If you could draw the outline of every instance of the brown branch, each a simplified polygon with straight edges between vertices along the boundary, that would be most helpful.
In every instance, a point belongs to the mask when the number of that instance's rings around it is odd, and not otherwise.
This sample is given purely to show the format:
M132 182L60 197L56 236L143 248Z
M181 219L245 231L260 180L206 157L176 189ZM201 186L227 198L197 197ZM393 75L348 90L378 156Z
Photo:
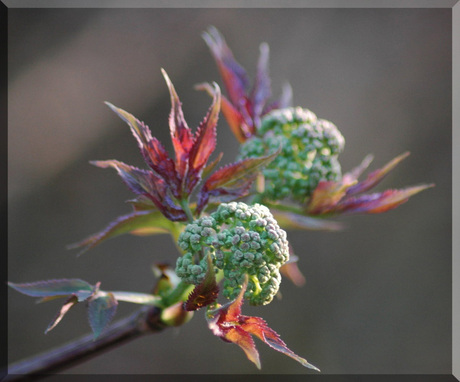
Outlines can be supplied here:
M131 316L120 320L113 324L95 340L93 334L90 334L68 343L62 346L18 362L8 366L8 375L5 381L17 381L34 380L42 378L76 365L92 358L104 352L141 336L161 331L166 327L161 321L161 309L154 307L147 307L138 311Z

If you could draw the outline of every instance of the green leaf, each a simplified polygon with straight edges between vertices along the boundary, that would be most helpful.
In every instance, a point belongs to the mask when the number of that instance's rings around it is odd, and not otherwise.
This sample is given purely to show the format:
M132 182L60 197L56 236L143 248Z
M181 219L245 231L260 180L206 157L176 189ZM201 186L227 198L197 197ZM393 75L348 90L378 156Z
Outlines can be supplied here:
M150 211L136 211L118 218L101 231L77 243L68 246L68 249L83 248L79 254L79 255L94 247L107 239L128 233L141 235L165 233L173 233L177 230L176 225L165 217L159 210Z
M122 301L146 305L156 305L161 299L160 297L149 294L140 293L132 292L117 291L113 291L109 293L111 293L117 301Z
M89 301L88 306L88 314L89 322L94 334L95 339L100 336L103 331L108 325L114 316L115 315L118 303L113 294L109 292L105 293L103 292L99 292L97 297Z
M87 299L93 292L94 287L85 281L78 279L56 279L54 280L40 281L29 283L19 284L8 282L8 285L19 292L32 297L38 297L46 299L52 297L64 297L70 295L75 295L78 299L79 302Z

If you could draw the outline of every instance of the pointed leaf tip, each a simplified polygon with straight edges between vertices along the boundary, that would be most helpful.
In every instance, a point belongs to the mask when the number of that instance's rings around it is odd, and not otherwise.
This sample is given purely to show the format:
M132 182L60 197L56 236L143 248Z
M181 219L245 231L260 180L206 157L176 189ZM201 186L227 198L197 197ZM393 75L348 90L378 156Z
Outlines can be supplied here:
M193 311L209 305L215 302L217 299L219 291L219 287L217 286L214 268L210 255L208 253L207 260L207 266L208 268L204 280L198 285L193 289L184 305L186 311Z
M57 325L68 311L79 302L77 296L75 295L71 295L65 302L58 313L50 323L45 331L45 335L46 334L56 327Z

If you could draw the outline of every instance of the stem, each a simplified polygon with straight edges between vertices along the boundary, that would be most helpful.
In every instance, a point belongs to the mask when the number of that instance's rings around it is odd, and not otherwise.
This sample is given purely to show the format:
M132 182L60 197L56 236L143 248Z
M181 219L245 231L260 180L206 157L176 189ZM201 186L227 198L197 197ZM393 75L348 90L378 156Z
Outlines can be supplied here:
M141 336L154 333L163 330L166 326L162 324L160 319L161 311L158 307L144 307L131 316L120 320L113 324L95 340L93 334L86 335L74 341L49 351L18 362L8 366L8 376L6 381L12 381L31 380L46 377L46 374L52 374L83 362L104 352Z
M182 199L180 202L180 204L186 214L189 221L191 224L194 220L194 218L190 208L189 203L187 199Z
M178 285L176 287L168 296L164 297L162 303L162 307L163 305L166 307L173 305L178 302L181 301L186 301L189 294L190 294L194 287L194 285L189 284L182 281L180 281Z

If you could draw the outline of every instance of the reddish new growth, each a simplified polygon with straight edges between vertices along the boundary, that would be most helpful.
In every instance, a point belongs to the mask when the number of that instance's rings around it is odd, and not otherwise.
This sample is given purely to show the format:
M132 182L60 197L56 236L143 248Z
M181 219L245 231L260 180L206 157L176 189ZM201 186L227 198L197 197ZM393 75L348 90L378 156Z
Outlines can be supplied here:
M208 325L215 335L227 342L235 343L243 349L249 359L260 369L261 365L257 349L251 335L254 335L264 342L272 348L292 358L304 366L315 370L320 371L317 367L311 364L305 359L292 352L281 339L277 333L269 327L263 319L259 317L247 316L241 314L241 307L243 303L243 297L247 287L247 278L243 286L241 291L235 300L225 305L213 310L208 310L207 315Z

